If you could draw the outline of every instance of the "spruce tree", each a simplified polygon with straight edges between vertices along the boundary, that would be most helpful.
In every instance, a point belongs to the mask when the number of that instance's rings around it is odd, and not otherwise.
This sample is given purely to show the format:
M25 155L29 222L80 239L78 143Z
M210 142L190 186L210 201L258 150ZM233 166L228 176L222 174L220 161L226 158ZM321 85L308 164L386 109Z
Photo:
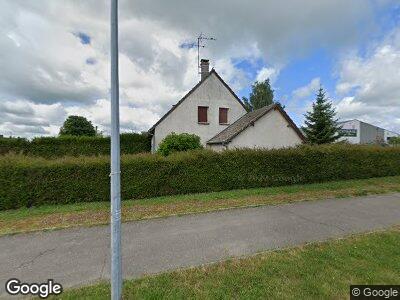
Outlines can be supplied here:
M337 140L341 137L340 131L340 127L337 122L335 109L332 107L332 103L326 98L325 93L322 87L320 87L315 101L312 106L312 111L305 113L305 127L302 127L308 142L312 144L323 144L335 142Z

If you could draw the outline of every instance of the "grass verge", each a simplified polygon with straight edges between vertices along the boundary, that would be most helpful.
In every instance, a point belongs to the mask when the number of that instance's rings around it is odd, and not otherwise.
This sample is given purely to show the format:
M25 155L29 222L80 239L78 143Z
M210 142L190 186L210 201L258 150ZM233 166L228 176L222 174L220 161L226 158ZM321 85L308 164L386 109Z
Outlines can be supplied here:
M354 236L339 240L310 244L300 247L262 253L248 258L234 259L220 263L162 274L124 282L123 299L345 299L349 298L349 285L354 284L399 284L400 278L400 227L396 227L390 230ZM58 299L110 299L110 287L108 283L101 283L97 285L65 291Z
M315 184L249 189L185 195L169 196L147 199L123 201L122 210L122 218L124 222L129 221L185 214L204 212L222 209L266 205L273 205L301 201L322 199L336 197L336 198L395 192L400 192L400 176L353 180L330 182ZM0 235L41 230L46 230L80 226L89 226L109 223L109 202L92 202L63 205L44 206L4 211L0 211Z

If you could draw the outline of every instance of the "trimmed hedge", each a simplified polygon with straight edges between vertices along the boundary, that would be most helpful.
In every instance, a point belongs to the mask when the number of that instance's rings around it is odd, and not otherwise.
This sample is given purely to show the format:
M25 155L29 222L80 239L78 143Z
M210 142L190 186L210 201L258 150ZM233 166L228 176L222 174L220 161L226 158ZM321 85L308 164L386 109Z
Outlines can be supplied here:
M122 157L122 199L128 199L177 194L284 185L300 183L310 183L346 179L357 179L375 177L400 175L400 148L396 147L333 145L329 146L302 146L297 148L274 150L246 150L226 151L219 153L205 150L190 152L178 153L165 157L150 154L126 155ZM0 210L49 204L60 204L90 201L109 201L109 156L67 158L49 160L18 155L7 155L0 158Z
M110 152L110 137L67 136L63 136L61 137L45 137L35 138L31 141L21 138L0 138L0 154L3 155L10 152L22 154L30 156L37 156L50 158L54 157L71 156L78 156L83 155L87 156L94 155L108 155ZM151 146L151 138L148 134L124 133L120 135L121 145L121 153L126 154L133 154L145 152L150 152Z

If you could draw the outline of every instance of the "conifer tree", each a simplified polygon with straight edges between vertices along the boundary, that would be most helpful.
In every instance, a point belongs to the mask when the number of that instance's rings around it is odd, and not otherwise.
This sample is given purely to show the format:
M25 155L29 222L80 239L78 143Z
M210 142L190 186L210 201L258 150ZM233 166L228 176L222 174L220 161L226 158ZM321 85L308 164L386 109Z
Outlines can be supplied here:
M325 92L321 86L316 96L316 100L312 106L312 111L305 113L305 127L302 127L308 142L312 144L323 144L335 142L337 140L341 137L340 130L341 129L338 124L338 120L335 118L336 114L335 110L332 106L332 104L326 97Z

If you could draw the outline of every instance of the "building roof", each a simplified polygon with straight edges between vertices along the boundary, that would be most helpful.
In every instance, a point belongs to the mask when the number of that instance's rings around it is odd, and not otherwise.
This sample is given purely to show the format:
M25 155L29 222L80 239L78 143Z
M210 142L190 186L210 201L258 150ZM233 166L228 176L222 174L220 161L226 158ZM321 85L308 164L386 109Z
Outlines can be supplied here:
M215 70L216 69L212 69L206 77L195 85L185 96L174 105L172 107L168 112L161 117L159 121L154 124L149 130L148 132L152 134L154 131L157 125L160 123L171 113L186 99L204 82L207 78L213 74L217 77L228 90L234 97L242 106L245 110L245 107L243 103L229 86L220 76Z
M273 110L278 110L281 114L295 131L301 139L303 141L305 141L305 137L292 120L286 113L279 104L275 103L276 104L269 105L248 113L243 116L208 141L207 144L226 144L230 142L234 138L247 128L253 125L259 119L268 113Z

